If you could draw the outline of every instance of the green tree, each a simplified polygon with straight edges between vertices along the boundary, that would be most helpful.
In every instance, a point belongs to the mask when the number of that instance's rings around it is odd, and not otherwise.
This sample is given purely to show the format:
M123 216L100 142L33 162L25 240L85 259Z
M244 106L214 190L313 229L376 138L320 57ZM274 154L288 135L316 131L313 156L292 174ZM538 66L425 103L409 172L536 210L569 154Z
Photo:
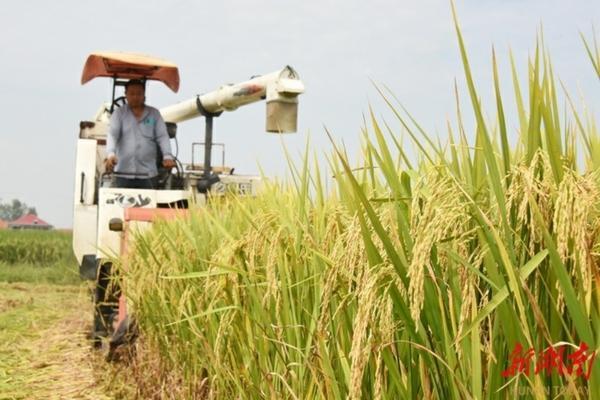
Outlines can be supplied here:
M0 219L8 221L13 221L19 218L24 215L30 214L37 215L36 207L30 207L25 203L17 199L13 199L12 201L4 203L0 201Z

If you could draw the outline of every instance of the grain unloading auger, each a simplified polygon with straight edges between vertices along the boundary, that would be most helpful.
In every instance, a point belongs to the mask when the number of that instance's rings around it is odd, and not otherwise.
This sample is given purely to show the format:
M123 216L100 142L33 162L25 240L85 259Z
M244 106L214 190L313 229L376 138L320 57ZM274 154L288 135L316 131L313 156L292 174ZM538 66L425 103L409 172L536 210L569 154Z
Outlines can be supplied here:
M179 73L176 65L163 60L138 54L99 52L90 54L85 64L81 80L83 84L97 77L112 78L112 100L102 105L92 120L81 122L77 148L74 194L73 250L79 263L80 277L95 281L93 338L95 344L101 344L101 338L113 335L113 327L120 326L121 334L127 323L125 299L121 294L107 289L112 275L111 259L120 257L127 251L129 232L147 229L155 218L171 218L186 209L190 203L203 205L210 197L222 195L231 191L241 195L255 195L260 185L260 177L234 174L232 168L212 165L211 158L213 143L213 120L224 112L262 100L266 100L266 131L275 133L296 132L298 97L305 89L294 68L289 67L236 84L227 84L213 91L161 109L160 113L167 124L167 130L171 139L176 139L178 123L197 117L205 117L204 142L192 144L192 163L185 165L178 161L174 170L159 170L158 189L127 189L111 187L111 175L105 171L106 141L111 115L115 108L125 104L124 96L116 97L116 87L124 86L128 79L154 80L162 82L175 92L179 90ZM200 165L194 161L194 148L198 146L204 148L204 159Z

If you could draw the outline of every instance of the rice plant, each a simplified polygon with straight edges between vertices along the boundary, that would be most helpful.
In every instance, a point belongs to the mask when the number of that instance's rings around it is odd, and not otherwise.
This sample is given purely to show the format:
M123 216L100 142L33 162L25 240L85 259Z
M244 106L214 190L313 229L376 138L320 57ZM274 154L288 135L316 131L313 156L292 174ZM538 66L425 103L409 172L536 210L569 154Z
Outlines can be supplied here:
M64 232L54 231L31 231L5 230L0 232L0 261L9 264L34 264L47 266L60 261L73 259L71 245L72 238L70 234Z
M150 232L137 238L135 250L120 268L124 288L141 328L140 394L156 398L333 399L430 399L595 398L600 394L600 362L593 363L600 341L599 207L597 199L600 190L598 132L594 121L571 108L567 121L559 109L556 82L549 57L541 44L530 61L525 86L521 85L511 58L519 130L517 144L511 148L503 98L495 53L493 57L495 120L486 120L456 17L456 32L475 128L473 144L467 138L467 111L457 107L458 127L449 124L447 142L442 145L422 128L385 88L377 88L402 127L399 133L371 113L369 126L365 128L362 165L353 168L343 148L334 143L330 164L336 187L327 192L323 172L311 165L308 151L301 167L292 166L290 183L270 183L257 198L214 199L207 208L195 209L188 219L156 224ZM585 42L597 70L597 51ZM409 157L408 145L414 147L417 157Z
M0 281L13 282L47 283L66 284L77 284L81 282L79 276L76 260L72 251L72 236L71 232L54 231L0 230Z

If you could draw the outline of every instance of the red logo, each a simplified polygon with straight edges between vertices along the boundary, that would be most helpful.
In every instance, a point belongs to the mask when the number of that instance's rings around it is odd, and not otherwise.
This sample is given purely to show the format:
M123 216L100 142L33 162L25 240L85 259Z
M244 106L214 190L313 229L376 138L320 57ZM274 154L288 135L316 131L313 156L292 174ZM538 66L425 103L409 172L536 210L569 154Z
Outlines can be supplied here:
M537 355L532 347L525 351L521 343L516 342L514 350L510 353L510 363L507 369L502 372L502 376L506 378L511 377L519 373L523 373L527 376L530 375L532 362L535 356L535 364L534 375L542 373L549 375L553 372L563 375L568 375L583 376L587 381L589 379L596 356L596 352L589 352L589 346L583 341L577 350L565 356L565 346L556 347L549 347Z

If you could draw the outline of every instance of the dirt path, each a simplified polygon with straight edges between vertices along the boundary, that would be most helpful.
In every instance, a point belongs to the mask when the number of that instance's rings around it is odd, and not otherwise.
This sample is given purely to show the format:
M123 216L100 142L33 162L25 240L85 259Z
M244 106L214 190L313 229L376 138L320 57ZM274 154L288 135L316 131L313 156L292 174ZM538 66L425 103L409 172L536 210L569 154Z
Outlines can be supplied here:
M97 370L102 365L97 354L91 348L86 336L91 320L89 291L83 286L69 286L14 284L0 283L0 399L88 399L101 400L114 398L105 394L103 387L102 376L107 374Z

